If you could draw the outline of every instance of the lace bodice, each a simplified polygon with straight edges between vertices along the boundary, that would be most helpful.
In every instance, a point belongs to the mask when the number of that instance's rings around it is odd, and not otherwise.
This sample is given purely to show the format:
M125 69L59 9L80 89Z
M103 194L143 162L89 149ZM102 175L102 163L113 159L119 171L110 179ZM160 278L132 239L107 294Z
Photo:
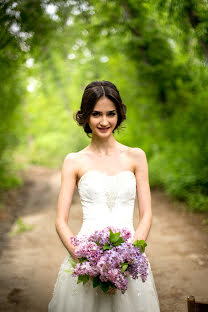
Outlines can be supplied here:
M108 175L99 171L94 170L90 170L83 175L79 181L78 185L78 189L83 210L83 225L78 235L85 234L89 234L98 229L101 229L110 225L118 227L128 227L134 233L133 222L133 215L136 192L136 181L134 173L129 170L123 171L115 175Z

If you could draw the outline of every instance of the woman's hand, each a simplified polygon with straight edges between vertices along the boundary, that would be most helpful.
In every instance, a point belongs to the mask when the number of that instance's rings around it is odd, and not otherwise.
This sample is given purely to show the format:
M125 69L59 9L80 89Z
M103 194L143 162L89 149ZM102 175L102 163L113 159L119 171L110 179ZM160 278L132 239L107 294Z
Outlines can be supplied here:
M73 259L76 263L79 263L79 261L75 254L76 247L72 247L74 248L70 251L70 254Z
M140 240L140 238L139 238L135 235L134 235L131 241L132 245L136 240Z
M142 235L140 234L142 233L139 233L135 232L131 241L131 243L133 243L138 240L142 240L146 241L145 237Z

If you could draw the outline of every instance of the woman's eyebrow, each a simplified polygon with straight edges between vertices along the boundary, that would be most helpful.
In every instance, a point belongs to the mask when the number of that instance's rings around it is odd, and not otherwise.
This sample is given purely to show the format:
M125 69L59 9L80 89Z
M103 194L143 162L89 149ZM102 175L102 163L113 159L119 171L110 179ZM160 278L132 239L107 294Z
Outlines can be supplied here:
M93 112L101 113L101 111L93 110ZM109 110L111 111L106 111L109 112L116 112L116 110Z

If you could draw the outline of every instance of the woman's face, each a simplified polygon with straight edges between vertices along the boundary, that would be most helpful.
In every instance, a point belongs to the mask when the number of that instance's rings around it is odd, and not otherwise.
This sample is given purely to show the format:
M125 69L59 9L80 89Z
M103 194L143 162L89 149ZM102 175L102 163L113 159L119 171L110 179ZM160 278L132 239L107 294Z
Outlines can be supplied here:
M89 120L89 125L94 135L105 137L110 135L113 131L117 124L118 118L118 116L115 104L109 99L106 97L102 97L97 101L91 114Z

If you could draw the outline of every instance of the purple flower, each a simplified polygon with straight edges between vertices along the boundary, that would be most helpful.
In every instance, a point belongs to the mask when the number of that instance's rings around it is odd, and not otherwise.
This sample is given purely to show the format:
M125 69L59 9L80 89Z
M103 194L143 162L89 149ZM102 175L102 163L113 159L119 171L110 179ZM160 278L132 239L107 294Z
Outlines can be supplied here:
M114 227L107 227L100 231L96 231L89 236L73 237L71 239L72 244L77 247L74 254L80 259L80 263L76 264L72 275L77 277L85 275L94 278L99 278L101 284L104 283L109 283L109 285L113 285L124 294L128 287L128 274L134 279L141 278L144 283L146 281L148 274L148 260L145 254L141 252L142 251L130 242L131 232L126 228L119 229ZM110 235L110 230L112 231Z

